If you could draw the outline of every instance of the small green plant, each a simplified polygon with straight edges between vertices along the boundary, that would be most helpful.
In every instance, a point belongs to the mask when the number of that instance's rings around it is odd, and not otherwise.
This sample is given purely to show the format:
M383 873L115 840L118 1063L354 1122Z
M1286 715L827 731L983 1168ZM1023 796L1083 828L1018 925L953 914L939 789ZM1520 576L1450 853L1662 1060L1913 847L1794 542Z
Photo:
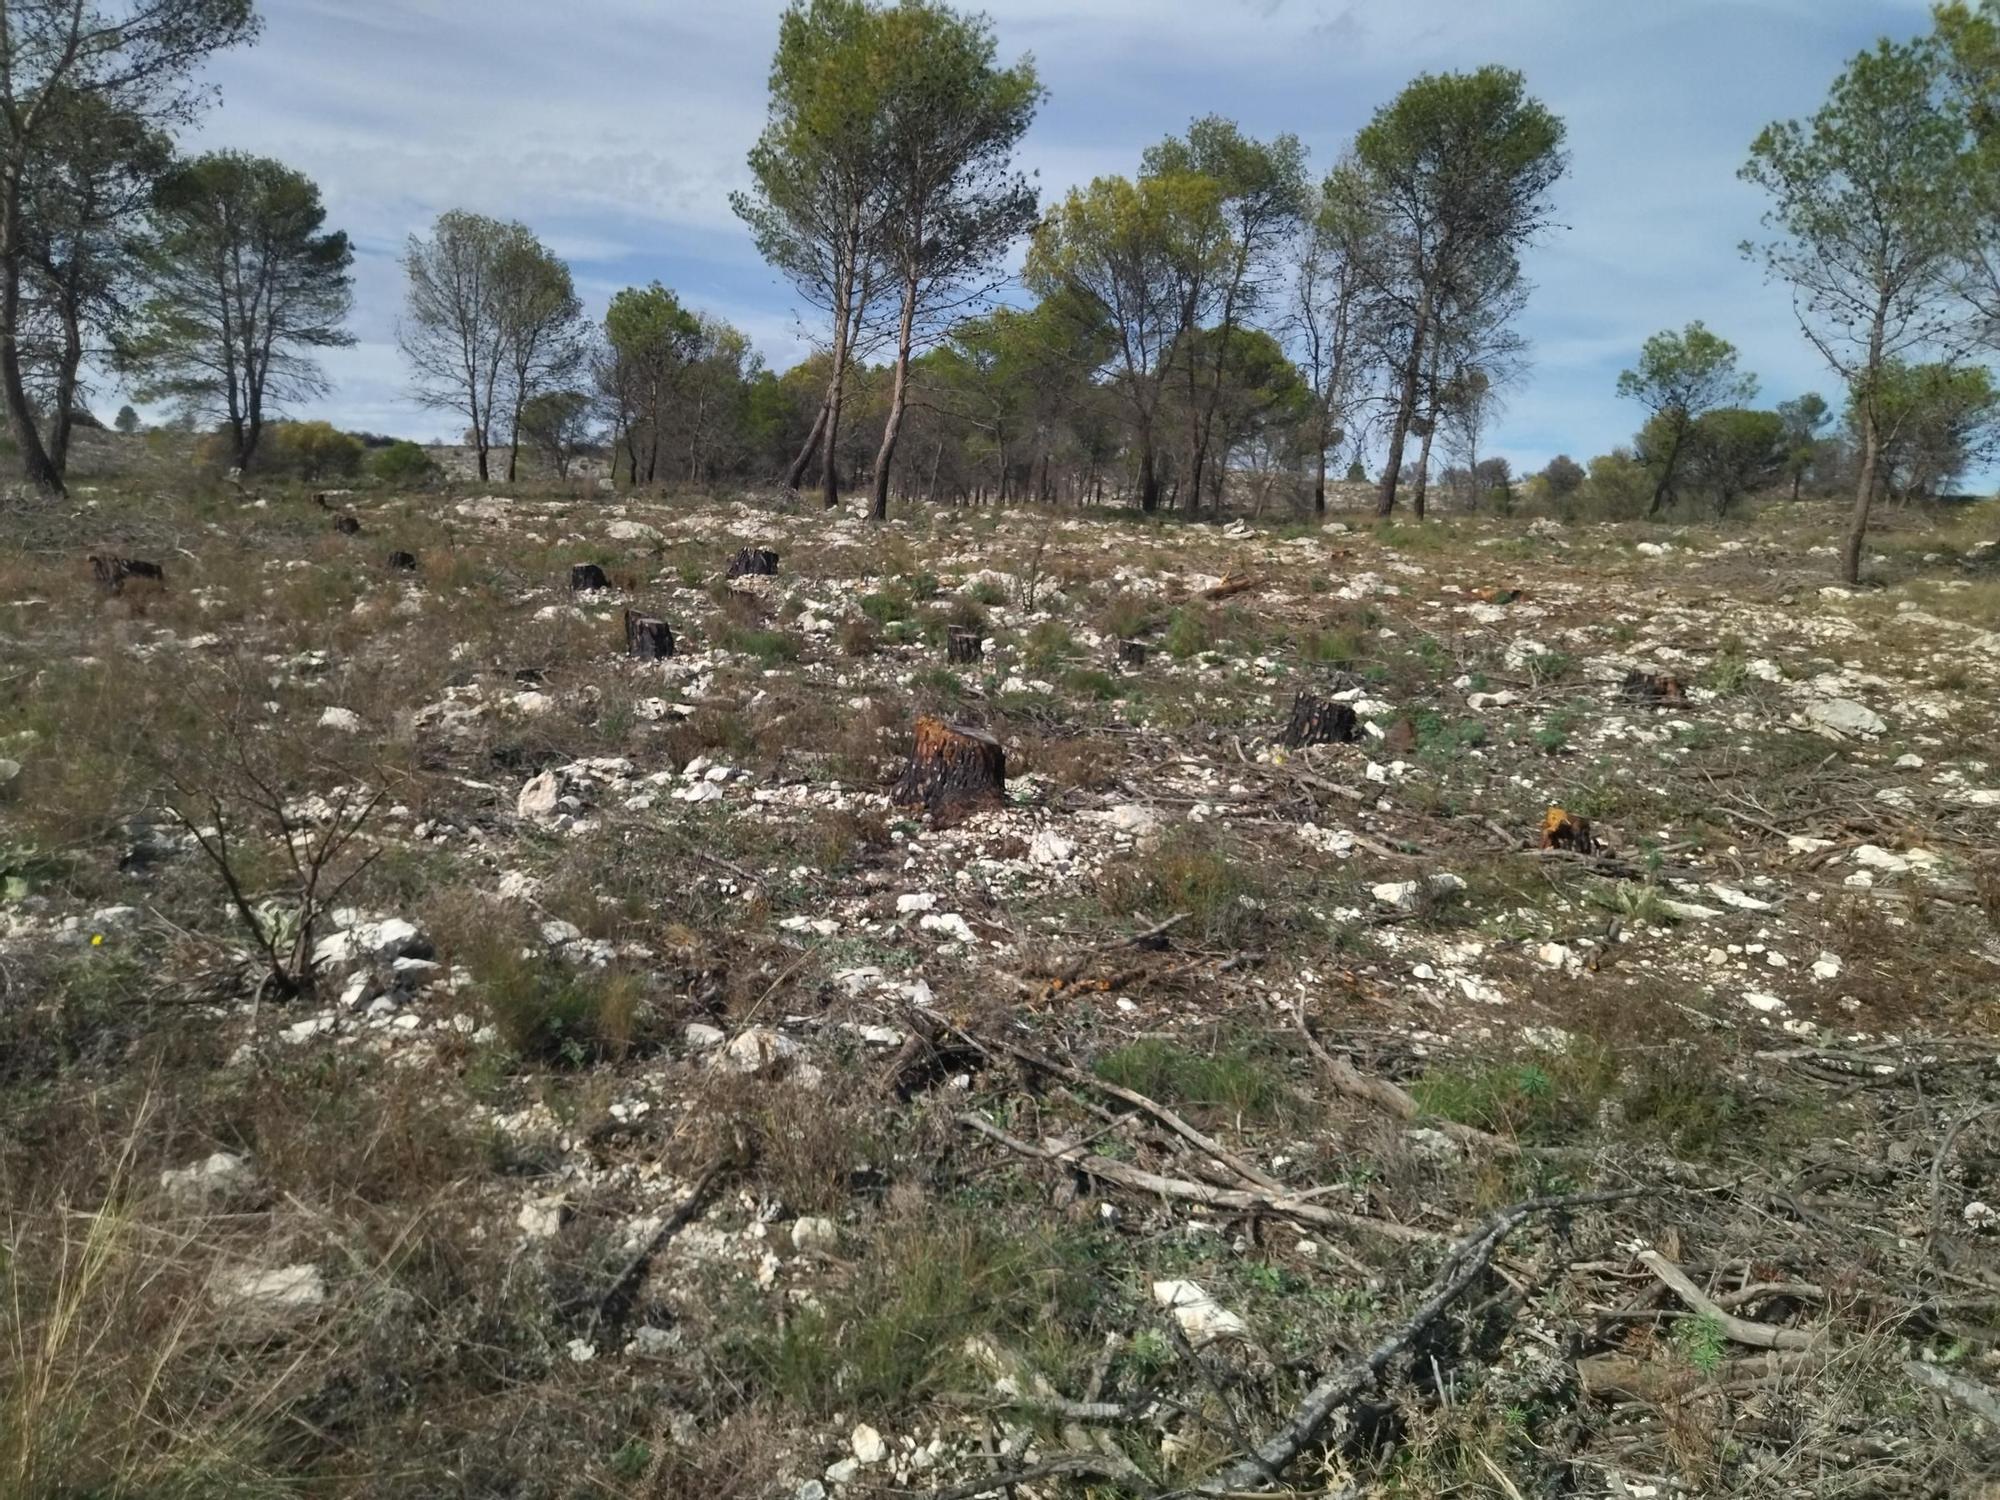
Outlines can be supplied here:
M1288 1094L1273 1063L1243 1044L1212 1052L1158 1038L1145 1038L1103 1055L1094 1070L1103 1079L1164 1102L1208 1109L1232 1116L1267 1119L1279 1114Z
M1169 621L1165 639L1165 649L1173 658L1185 660L1210 649L1212 642L1212 623L1207 612L1189 608L1175 610Z
M1047 670L1060 666L1064 660L1074 652L1074 640L1068 628L1057 621L1043 621L1035 625L1028 634L1024 647L1024 655L1029 665L1036 670Z
M1721 1323L1712 1313L1701 1313L1682 1321L1676 1330L1674 1342L1682 1356L1696 1369L1706 1375L1713 1375L1723 1364L1728 1345L1728 1337Z

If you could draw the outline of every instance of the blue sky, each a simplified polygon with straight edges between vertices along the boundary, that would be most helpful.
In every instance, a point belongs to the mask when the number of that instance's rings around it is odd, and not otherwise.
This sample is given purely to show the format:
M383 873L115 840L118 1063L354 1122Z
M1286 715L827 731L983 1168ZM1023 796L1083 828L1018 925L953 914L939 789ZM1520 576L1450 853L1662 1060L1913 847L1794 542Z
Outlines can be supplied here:
M1910 35L1928 24L1922 0L1291 0L989 0L1004 56L1033 53L1050 96L1023 147L1047 202L1096 174L1135 172L1142 148L1209 111L1233 117L1254 135L1297 132L1323 170L1373 111L1415 73L1500 63L1515 67L1568 125L1572 170L1557 192L1558 228L1527 259L1536 289L1523 322L1533 357L1487 444L1527 468L1562 450L1583 459L1629 437L1639 415L1611 390L1646 334L1699 317L1738 345L1771 402L1829 382L1795 329L1788 297L1737 254L1739 241L1758 232L1759 194L1734 178L1749 141L1768 119L1810 113L1845 60L1881 34ZM765 76L781 4L760 0L264 0L264 38L210 69L223 99L189 143L271 154L311 174L357 247L356 347L327 360L336 390L314 412L351 427L429 437L448 425L411 403L394 344L401 244L455 206L525 221L569 260L593 314L618 287L656 279L748 331L766 360L783 367L806 349L788 289L764 267L727 206L763 117Z

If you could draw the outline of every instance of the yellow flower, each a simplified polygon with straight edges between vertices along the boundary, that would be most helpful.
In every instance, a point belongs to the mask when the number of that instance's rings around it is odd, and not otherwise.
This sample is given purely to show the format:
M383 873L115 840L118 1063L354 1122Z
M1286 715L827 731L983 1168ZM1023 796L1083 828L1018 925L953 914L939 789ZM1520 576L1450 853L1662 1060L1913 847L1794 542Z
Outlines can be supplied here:
M102 934L93 934L90 941L92 947L97 947L103 944L104 939Z

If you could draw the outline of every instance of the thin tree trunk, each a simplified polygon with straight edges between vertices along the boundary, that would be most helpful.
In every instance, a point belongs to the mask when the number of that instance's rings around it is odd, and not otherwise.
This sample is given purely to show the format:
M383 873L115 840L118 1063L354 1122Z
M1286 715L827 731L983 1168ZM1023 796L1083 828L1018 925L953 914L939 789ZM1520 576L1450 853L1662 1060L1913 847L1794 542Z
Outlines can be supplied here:
M887 518L891 468L904 416L907 397L907 373L913 338L914 314L918 291L916 277L905 279L889 410L885 422L883 436L876 460L873 481L872 518L879 521Z
M1429 332L1428 325L1430 312L1429 289L1425 288L1420 298L1412 331L1412 341L1407 360L1385 467L1380 485L1376 510L1378 517L1388 517L1394 509L1406 441L1411 421L1415 414L1420 376Z
M1849 586L1857 586L1860 581L1861 556L1876 484L1880 450L1879 425L1871 406L1863 411L1864 437L1862 459L1857 485L1855 506L1842 553L1842 578Z
M1421 439L1417 474L1412 493L1412 506L1415 517L1420 520L1425 517L1428 482L1428 468L1435 434L1436 416L1432 415L1430 424Z
M1323 432L1317 449L1314 500L1315 514L1323 517L1326 510L1327 468L1327 448Z
M827 399L824 393L805 441L787 473L786 488L793 491L798 490L819 447L827 414Z

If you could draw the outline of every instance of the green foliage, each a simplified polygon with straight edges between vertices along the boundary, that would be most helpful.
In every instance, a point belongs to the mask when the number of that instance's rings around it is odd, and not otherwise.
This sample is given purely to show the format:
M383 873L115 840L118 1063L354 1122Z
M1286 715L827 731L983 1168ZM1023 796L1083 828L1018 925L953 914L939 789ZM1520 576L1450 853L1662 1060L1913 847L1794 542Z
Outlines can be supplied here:
M1905 497L1932 498L1970 470L1982 467L2000 448L2000 391L1990 370L1978 364L1921 363L1890 360L1885 362L1874 384L1874 408L1880 426L1880 469L1889 491ZM1845 421L1858 440L1864 430L1867 402L1857 393L1851 397Z
M412 488L426 484L434 475L434 466L426 450L419 444L406 440L398 440L381 449L374 455L371 466L374 476L384 483L394 486Z
M514 959L482 972L477 992L505 1044L522 1060L571 1067L622 1057L644 1036L652 1016L641 979L634 975L573 969L553 963Z
M326 420L275 424L266 435L269 449L265 457L265 466L288 473L308 483L330 478L351 477L359 472L366 451L359 438L339 430Z
M1189 659L1211 648L1213 636L1212 618L1207 610L1192 606L1176 610L1170 618L1165 638L1165 648L1170 655L1178 659Z
M1710 1376L1720 1369L1726 1357L1729 1341L1726 1330L1712 1313L1700 1313L1682 1321L1675 1330L1674 1341L1680 1353L1694 1368Z
M343 326L352 304L352 250L345 233L324 230L325 210L314 182L278 161L225 150L192 159L163 180L153 196L153 238L146 255L148 298L120 350L124 363L138 375L141 399L172 401L184 411L225 421L233 441L232 463L247 465L253 457L267 409L324 393L328 383L310 352L354 343Z
M1705 412L1695 424L1686 452L1686 467L1690 478L1720 517L1740 498L1775 481L1783 472L1787 451L1783 418L1777 412L1726 408Z
M1638 439L1638 457L1652 476L1653 490L1649 510L1656 512L1674 500L1697 425L1704 414L1719 406L1743 404L1756 395L1756 377L1737 368L1737 349L1696 320L1681 331L1665 330L1645 340L1637 368L1623 371L1616 382L1618 395L1644 405L1650 416Z

